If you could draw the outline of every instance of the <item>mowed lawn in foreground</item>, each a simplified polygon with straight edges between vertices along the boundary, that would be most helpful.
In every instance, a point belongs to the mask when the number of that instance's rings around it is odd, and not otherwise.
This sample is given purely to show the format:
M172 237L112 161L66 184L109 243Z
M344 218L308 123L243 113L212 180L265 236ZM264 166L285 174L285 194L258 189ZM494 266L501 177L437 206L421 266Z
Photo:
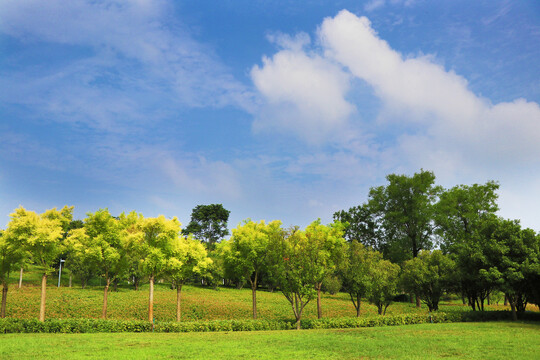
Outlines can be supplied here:
M14 334L0 335L0 359L71 359L86 358L101 359L105 358L124 359L228 359L232 358L253 359L433 359L441 358L464 359L537 359L540 352L540 323L527 323L494 322L480 323L428 324L388 327L336 330L316 330L255 332L203 333L167 334L155 333L75 334Z

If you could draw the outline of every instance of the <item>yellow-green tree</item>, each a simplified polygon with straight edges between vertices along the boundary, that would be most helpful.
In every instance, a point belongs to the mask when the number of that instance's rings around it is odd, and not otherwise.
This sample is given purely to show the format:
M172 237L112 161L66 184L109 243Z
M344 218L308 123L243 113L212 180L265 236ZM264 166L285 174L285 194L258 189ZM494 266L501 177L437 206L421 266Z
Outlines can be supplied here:
M14 243L9 235L9 232L0 230L0 281L3 287L0 313L0 317L4 318L6 309L8 290L8 281L10 273L20 268L24 260L28 258L28 254Z
M220 251L226 267L234 269L234 272L243 278L248 280L251 286L252 292L252 298L253 318L257 319L256 293L260 275L266 266L269 249L270 240L272 237L281 236L282 231L281 226L281 222L276 220L266 224L263 219L259 222L254 222L251 220L246 220L232 231L232 237L227 241L220 243Z
M189 279L194 276L204 274L213 261L207 256L207 252L203 244L199 241L189 236L187 237L176 237L173 241L172 251L166 265L166 272L176 287L177 293L176 316L178 322L181 318L181 292L183 284Z
M313 268L313 281L317 295L317 306L318 318L322 318L321 295L321 290L323 281L327 276L335 273L340 262L344 260L345 241L343 236L344 232L344 224L337 222L327 225L323 225L319 219L310 224L305 230L305 234L307 241L305 251L311 262L310 266Z
M15 245L29 252L34 263L38 266L42 273L41 294L41 300L39 318L40 321L44 321L45 317L46 293L46 288L47 276L55 270L54 266L58 257L63 251L62 241L63 234L62 223L60 220L61 214L55 209L49 210L40 216L36 213L32 211L28 211L21 206L10 215L11 219L8 225L8 229L9 235Z
M168 267L169 261L173 256L175 246L175 242L180 235L181 225L177 218L167 219L161 215L159 217L153 218L148 218L138 217L133 224L126 229L126 235L127 246L130 252L139 254L138 266L141 270L149 279L149 297L148 318L151 323L153 320L153 311L154 283L157 276L166 274Z

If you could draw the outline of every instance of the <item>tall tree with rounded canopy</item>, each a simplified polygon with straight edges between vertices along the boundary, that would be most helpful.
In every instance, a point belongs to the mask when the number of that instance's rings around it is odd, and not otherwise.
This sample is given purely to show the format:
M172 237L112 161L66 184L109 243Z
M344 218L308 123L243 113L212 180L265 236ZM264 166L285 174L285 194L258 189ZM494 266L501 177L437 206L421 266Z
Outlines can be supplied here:
M449 257L445 255L439 250L430 251L424 250L419 253L418 257L405 262L403 266L402 278L404 286L407 290L411 291L420 295L421 300L428 306L429 311L437 311L440 298L445 290L449 290L455 281L455 264Z
M378 216L386 243L384 254L395 262L401 262L418 256L420 250L430 250L433 246L432 237L434 233L434 206L441 189L435 185L435 176L432 172L421 170L420 174L416 173L411 177L404 175L389 174L386 178L389 185L371 188L369 195L369 206ZM416 304L420 307L420 299L417 294Z
M173 244L171 256L168 260L166 267L166 272L169 276L176 287L177 291L177 296L176 317L177 321L181 321L181 292L183 284L189 279L196 275L202 275L213 261L207 256L207 252L203 244L189 236L187 238L181 237L177 237L173 240Z
M498 196L496 192L500 186L495 182L490 181L484 184L458 185L443 191L436 206L435 218L437 233L442 240L441 249L446 253L450 254L457 263L458 284L463 296L467 298L471 307L475 310L483 307L483 302L493 287L492 283L480 273L480 269L485 269L487 262L484 253L484 245L488 243L490 231L486 231L486 224L492 221L498 208L497 201Z
M364 245L356 240L353 240L347 247L345 254L345 260L340 268L341 276L343 280L343 288L348 293L355 308L357 317L360 317L361 298L366 296L371 285L372 280L370 276L370 270L374 264L382 259L382 254Z
M235 269L235 272L249 281L252 291L252 298L253 318L257 319L256 292L260 274L265 269L267 262L267 257L272 237L281 236L282 232L281 226L281 222L276 220L267 224L263 221L258 222L254 222L250 220L246 220L231 232L233 233L229 241L223 242L221 245L220 250L226 267Z
M210 205L197 205L192 211L191 220L187 227L181 232L185 235L191 234L196 238L206 243L209 249L213 249L216 243L224 237L229 234L227 227L230 212L224 208L222 204L212 204Z
M141 256L140 261L141 268L148 277L150 285L149 292L149 309L148 313L149 321L153 322L153 312L154 284L156 277L166 272L168 268L169 260L173 256L175 243L176 239L180 236L181 228L181 224L176 217L171 219L167 219L162 215L156 218L144 218L140 217L134 225L127 230L129 234L128 239L129 246L139 248Z
M110 285L121 272L125 266L124 247L120 225L117 219L112 216L107 209L101 209L93 213L88 213L84 223L84 229L76 229L70 232L68 243L74 251L78 253L80 257L84 257L89 265L98 271L105 281L102 311L101 317L105 319L107 315L108 299L108 294Z
M55 270L54 266L58 257L63 252L62 241L63 233L62 224L55 209L49 210L40 216L36 213L32 211L28 211L21 206L10 215L11 219L8 225L8 231L14 244L24 249L30 253L33 261L39 268L42 273L41 294L41 300L39 317L39 321L45 321L46 287L47 276Z
M291 305L296 321L296 328L300 330L302 314L305 307L310 301L316 297L316 292L313 285L314 271L310 254L307 250L308 246L308 240L304 232L294 227L281 236L272 239L271 244L272 272L275 276L280 289Z
M398 281L399 279L400 266L387 260L380 260L371 264L368 277L370 281L367 293L368 295L368 300L377 307L379 315L385 315L387 308L391 303L397 292Z
M322 318L321 296L321 292L323 281L327 275L335 273L339 264L343 259L345 245L345 241L343 237L344 227L343 223L337 222L327 225L323 225L319 219L310 224L305 230L305 235L307 239L307 243L305 249L306 255L310 257L313 270L313 278L315 289L317 292L317 307L318 319Z

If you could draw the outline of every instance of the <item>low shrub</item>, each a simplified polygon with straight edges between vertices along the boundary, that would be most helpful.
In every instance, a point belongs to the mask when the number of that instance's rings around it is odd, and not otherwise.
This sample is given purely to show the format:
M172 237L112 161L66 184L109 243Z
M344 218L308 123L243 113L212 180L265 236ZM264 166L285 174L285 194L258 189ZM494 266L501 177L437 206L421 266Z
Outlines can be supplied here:
M203 321L169 322L158 322L154 324L146 321L112 320L84 319L48 319L43 322L33 319L25 319L5 318L0 320L0 333L68 333L125 332L161 332L168 333L191 332L259 331L264 330L288 330L295 329L297 324L292 320L225 320ZM453 311L451 312L434 312L430 314L405 314L389 316L338 318L308 319L301 321L302 329L333 329L406 325L428 323L473 322L511 320L511 311ZM519 320L540 321L540 312L526 312L519 315Z

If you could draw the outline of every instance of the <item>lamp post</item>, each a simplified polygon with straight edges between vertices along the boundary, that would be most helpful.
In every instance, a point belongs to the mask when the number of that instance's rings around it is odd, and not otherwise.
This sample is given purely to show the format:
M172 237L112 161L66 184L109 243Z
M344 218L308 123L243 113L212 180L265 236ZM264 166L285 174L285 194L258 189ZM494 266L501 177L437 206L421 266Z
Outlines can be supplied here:
M64 259L60 259L59 274L58 283L58 287L60 287L61 276L62 268L62 263L66 261Z

